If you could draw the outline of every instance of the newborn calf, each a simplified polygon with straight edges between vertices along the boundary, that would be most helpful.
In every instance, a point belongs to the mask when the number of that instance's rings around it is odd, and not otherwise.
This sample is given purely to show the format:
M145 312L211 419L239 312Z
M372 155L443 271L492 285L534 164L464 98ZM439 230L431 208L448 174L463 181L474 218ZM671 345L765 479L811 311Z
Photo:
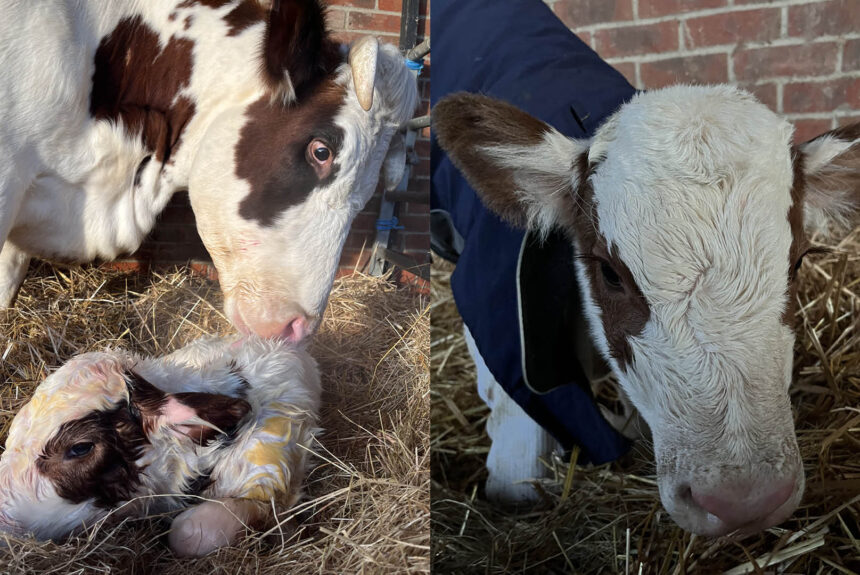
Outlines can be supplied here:
M235 542L247 527L260 529L272 520L272 498L281 506L292 506L299 498L310 441L315 430L320 397L319 375L314 360L303 350L256 338L244 339L201 339L162 359L142 358L117 350L79 355L47 378L13 420L0 463L0 529L15 534L33 533L38 539L60 538L85 524L91 524L119 506L118 515L158 512L189 507L174 519L169 536L170 546L177 555L201 555Z

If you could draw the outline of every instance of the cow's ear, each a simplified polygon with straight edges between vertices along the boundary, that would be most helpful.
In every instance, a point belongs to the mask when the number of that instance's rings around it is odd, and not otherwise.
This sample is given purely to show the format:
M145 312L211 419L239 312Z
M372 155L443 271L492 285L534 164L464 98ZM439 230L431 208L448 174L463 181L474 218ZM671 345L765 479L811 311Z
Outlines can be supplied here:
M582 175L588 141L569 139L543 122L509 104L482 95L459 93L440 100L432 112L433 129L440 145L478 193L487 207L514 224L546 233L555 226L564 228L573 225L577 203L575 197Z
M335 66L340 58L336 44L329 39L325 19L325 11L319 0L271 0L263 47L263 72L274 93L286 101L297 99L310 90Z
M176 433L190 437L195 443L204 444L221 435L231 436L251 409L250 404L242 399L219 394L201 393L167 393L156 387L142 376L134 371L127 371L124 375L129 394L129 407L134 417L140 424L144 433L148 435L159 429L167 428Z
M856 224L860 210L860 122L825 133L797 147L802 156L802 161L805 190L805 205L804 212L807 230L826 230L830 224L842 228Z

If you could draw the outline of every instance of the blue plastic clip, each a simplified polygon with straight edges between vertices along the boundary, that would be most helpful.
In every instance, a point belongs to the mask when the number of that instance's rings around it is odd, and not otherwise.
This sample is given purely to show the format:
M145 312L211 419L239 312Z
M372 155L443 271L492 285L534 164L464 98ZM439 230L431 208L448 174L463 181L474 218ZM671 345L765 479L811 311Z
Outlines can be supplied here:
M379 219L376 222L376 229L380 231L403 230L404 226L398 224L399 222L397 217L393 217L389 220Z
M405 60L407 68L411 70L420 72L424 66L424 60L423 58L419 61L407 59Z

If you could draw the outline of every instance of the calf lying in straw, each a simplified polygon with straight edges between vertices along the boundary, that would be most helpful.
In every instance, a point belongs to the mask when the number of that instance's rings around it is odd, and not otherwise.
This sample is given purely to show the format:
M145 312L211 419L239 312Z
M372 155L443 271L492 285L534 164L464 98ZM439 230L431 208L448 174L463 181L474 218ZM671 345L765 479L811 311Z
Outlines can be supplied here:
M12 534L32 533L39 539L60 538L115 511L120 516L189 507L174 519L169 537L170 546L177 555L201 555L235 542L247 528L261 528L272 520L272 499L287 507L298 500L310 441L315 428L320 397L320 385L316 364L305 351L254 338L240 342L230 339L206 339L197 341L168 356L158 359L138 357L116 350L79 355L47 378L13 421L0 464L0 528Z

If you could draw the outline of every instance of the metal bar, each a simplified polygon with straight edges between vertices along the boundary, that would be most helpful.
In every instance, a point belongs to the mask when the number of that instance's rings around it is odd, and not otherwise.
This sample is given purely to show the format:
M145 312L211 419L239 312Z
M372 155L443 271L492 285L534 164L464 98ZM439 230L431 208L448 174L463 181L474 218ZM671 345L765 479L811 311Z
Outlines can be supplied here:
M419 130L430 126L431 121L431 117L429 115L425 115L408 120L404 126L405 130Z
M405 53L409 50L414 47L417 41L417 35L419 16L419 0L403 0L402 7L399 47L401 53Z
M430 47L431 41L430 37L428 37L406 53L406 58L410 60L419 61L430 52Z
M419 264L416 260L409 256L393 250L385 248L381 248L381 255L388 261L402 269L408 271L425 280L430 282L430 263Z

